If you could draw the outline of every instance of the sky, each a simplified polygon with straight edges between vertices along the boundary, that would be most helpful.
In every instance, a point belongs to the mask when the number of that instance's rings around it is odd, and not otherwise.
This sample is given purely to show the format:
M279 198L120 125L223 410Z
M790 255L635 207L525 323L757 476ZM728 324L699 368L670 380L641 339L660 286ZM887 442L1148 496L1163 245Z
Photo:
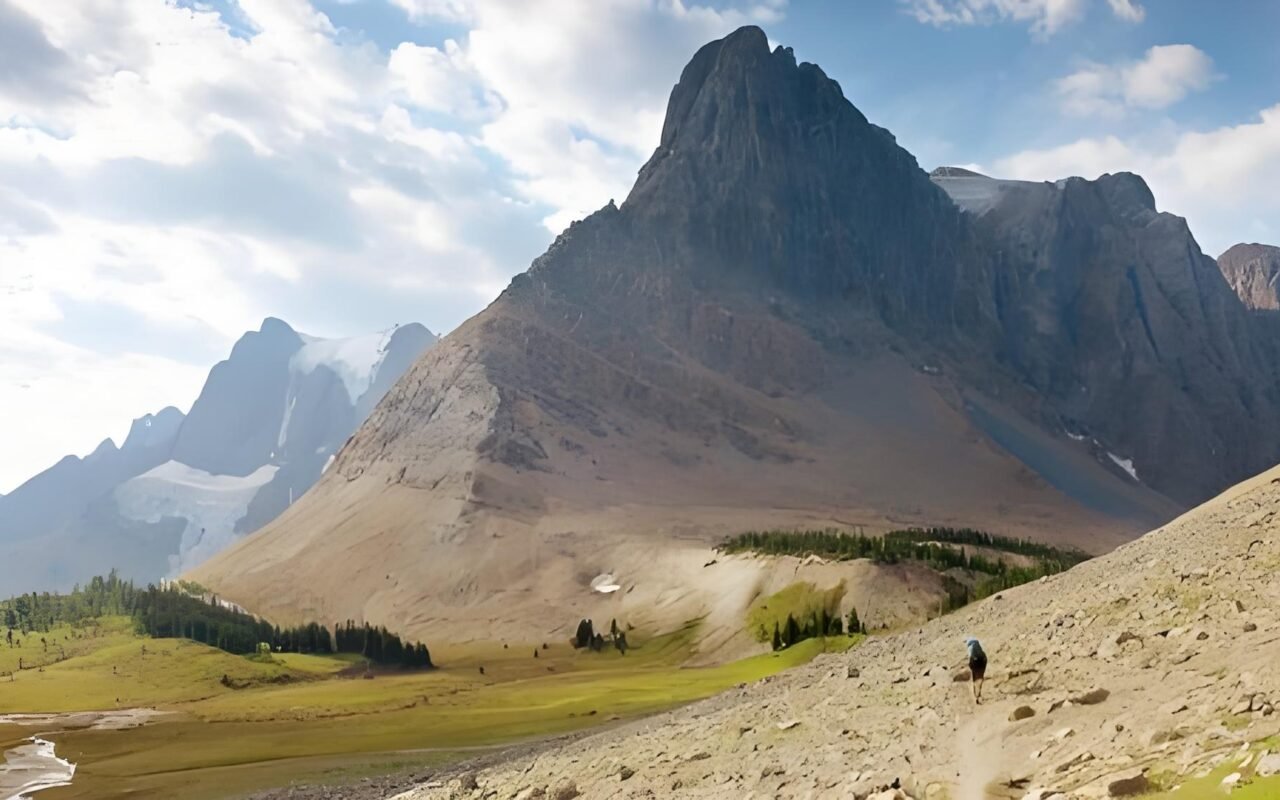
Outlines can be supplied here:
M721 0L0 0L0 492L6 492L67 454L85 455L107 436L120 443L132 419L170 404L187 411L210 368L242 334L274 315L315 336L355 335L414 320L444 334L489 303L570 222L625 194L658 139L667 95L696 47L746 24L756 24L803 60L818 63L871 120L891 130L924 167L963 164L1000 177L1042 180L1131 169L1149 180L1160 208L1186 217L1203 249L1214 256L1236 241L1280 242L1280 3L1256 0Z

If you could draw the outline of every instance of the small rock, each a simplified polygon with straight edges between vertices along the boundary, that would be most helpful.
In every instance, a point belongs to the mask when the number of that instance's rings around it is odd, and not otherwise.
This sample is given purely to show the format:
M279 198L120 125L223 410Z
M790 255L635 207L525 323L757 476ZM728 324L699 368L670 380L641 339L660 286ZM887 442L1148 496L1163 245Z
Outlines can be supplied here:
M1280 753L1264 754L1258 761L1255 771L1258 776L1264 777L1268 777L1280 774Z
M1026 705L1015 708L1009 717L1009 721L1014 722L1024 720L1033 717L1035 713L1034 709Z
M1233 772L1225 777L1221 782L1221 785L1229 787L1233 786L1239 783L1242 778L1241 772Z
M635 774L633 770L624 765L619 768L619 777L621 781L625 781L631 778Z
M1250 711L1251 699L1244 699L1231 708L1230 713L1233 715L1239 715L1247 713Z
M460 780L460 788L465 791L476 791L479 787L476 775L473 773L465 773Z
M1072 702L1078 705L1096 705L1105 701L1111 695L1108 690L1101 688L1096 688L1084 694L1073 698Z
M566 780L557 785L551 795L552 800L572 800L580 796L580 792L577 787L575 782L571 780Z
M847 670L846 677L850 679L855 679L860 677L860 671L857 667L849 666Z
M1062 741L1075 735L1075 732L1073 728L1067 727L1060 730L1053 734L1054 740Z
M1107 788L1109 796L1115 798L1128 797L1145 793L1150 789L1150 783L1144 769L1133 773L1128 773L1109 782Z
M1243 627L1243 631L1246 633L1250 633L1256 631L1259 627L1253 622L1246 622Z
M794 719L777 723L777 728L784 731L792 729L800 725L800 721Z
M1086 751L1080 753L1071 759L1057 766L1054 770L1055 773L1063 773L1068 771L1077 766L1093 761L1096 757L1091 753Z
M1159 710L1161 714L1171 715L1175 715L1188 710L1187 704L1183 701L1179 700L1175 700L1162 706Z

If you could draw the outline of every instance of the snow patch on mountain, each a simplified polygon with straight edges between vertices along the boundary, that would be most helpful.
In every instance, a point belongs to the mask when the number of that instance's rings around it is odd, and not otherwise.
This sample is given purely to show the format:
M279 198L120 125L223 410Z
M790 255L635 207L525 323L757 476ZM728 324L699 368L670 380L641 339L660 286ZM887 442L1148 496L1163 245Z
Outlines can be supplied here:
M1127 458L1122 458L1113 453L1109 452L1107 454L1112 461L1132 477L1136 481L1140 481L1132 460Z
M180 518L186 521L178 553L169 557L171 573L175 575L198 565L236 540L235 525L245 515L250 502L260 489L272 479L279 467L267 464L245 477L216 475L171 460L123 483L114 490L118 511L127 518L150 523L158 522L163 518Z
M963 169L957 168L940 167L931 173L931 178L936 185L943 189L956 205L965 211L977 216L983 215L998 204L1004 193L1015 187L1036 185L1033 182L993 178Z
M296 373L307 374L321 366L327 367L335 372L343 382L353 404L368 390L386 353L387 344L394 329L370 334L340 339L321 339L309 336L304 338L304 344L293 357L289 368Z

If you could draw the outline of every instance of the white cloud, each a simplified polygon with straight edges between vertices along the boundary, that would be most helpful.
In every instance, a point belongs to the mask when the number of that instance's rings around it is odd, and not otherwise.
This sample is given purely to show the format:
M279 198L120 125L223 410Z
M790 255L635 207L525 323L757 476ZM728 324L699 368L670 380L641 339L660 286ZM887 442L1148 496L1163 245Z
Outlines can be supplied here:
M386 318L391 304L439 331L477 311L568 222L624 195L658 137L666 97L693 49L743 23L777 21L785 0L748 0L704 6L676 0L554 0L537 6L516 0L392 0L418 22L440 21L466 29L451 42L380 47L335 25L308 0L237 0L222 15L209 5L137 0L0 0L0 293L0 351L0 435L9 446L0 492L68 452L85 452L134 417L167 403L188 404L213 358L268 314L284 316L306 331L339 335L406 318ZM99 315L125 329L109 346L86 334ZM82 405L75 426L56 419L71 414L59 397L112 397ZM42 409L65 436L26 436ZM106 388L113 373L130 388L113 393ZM295 307L319 317L290 316Z
M1089 64L1056 82L1055 87L1066 113L1081 116L1105 115L1117 116L1129 108L1162 109L1177 103L1190 93L1207 88L1214 79L1214 67L1212 59L1202 51L1188 43L1151 47L1140 60L1111 65Z
M1084 17L1090 0L899 0L907 12L920 22L937 26L989 24L999 21L1008 21L1029 24L1033 35L1047 37ZM1131 22L1140 22L1145 14L1143 8L1132 0L1106 0L1115 17Z
M1118 18L1135 23L1143 21L1145 17L1145 8L1133 0L1107 0L1113 12Z
M634 179L635 173L657 143L668 95L683 65L699 46L748 22L770 22L780 18L785 2L771 0L723 10L674 0L604 0L587 4L571 0L552 0L534 5L520 0L488 0L472 8L472 26L465 47L467 61L485 89L501 100L501 109L483 128L483 144L506 161L518 178L517 187L524 198L553 208L544 222L555 233L571 221L603 206L611 198L622 200Z
M473 0L388 0L394 5L404 10L413 21L438 20L457 22L464 22L470 19Z
M1171 136L1125 139L1114 136L1083 139L1055 148L1023 151L997 161L994 173L1002 177L1047 181L1075 174L1091 178L1106 172L1131 171L1142 175L1151 185L1159 207L1185 217L1205 252L1216 255L1235 243L1246 240L1280 242L1280 197L1272 189L1280 180L1280 104L1261 111L1255 121L1204 131L1189 131Z
M69 345L52 337L33 335L23 329L6 326L0 334L0 385L5 419L4 430L6 458L0 460L0 487L11 489L64 455L88 455L104 437L121 444L132 419L170 404L186 410L198 392L208 370L169 359L141 353L104 354Z

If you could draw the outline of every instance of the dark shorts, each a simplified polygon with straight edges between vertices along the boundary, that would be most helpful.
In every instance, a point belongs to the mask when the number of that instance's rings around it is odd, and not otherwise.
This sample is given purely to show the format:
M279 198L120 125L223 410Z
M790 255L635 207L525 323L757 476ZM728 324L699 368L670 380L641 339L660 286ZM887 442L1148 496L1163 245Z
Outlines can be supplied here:
M973 680L981 680L985 678L985 671L987 667L987 659L984 657L970 658L969 665Z

